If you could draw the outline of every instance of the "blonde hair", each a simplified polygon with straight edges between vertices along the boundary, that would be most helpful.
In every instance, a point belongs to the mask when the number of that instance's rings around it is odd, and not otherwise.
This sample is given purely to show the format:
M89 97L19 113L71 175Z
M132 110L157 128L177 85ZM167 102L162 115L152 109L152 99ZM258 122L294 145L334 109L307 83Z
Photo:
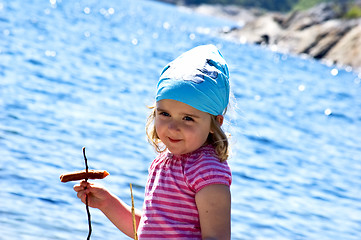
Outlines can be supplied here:
M222 129L220 124L217 120L217 116L211 115L210 113L211 117L211 133L209 133L208 137L206 142L214 147L217 155L221 162L226 161L229 155L229 144L227 136ZM146 133L148 138L148 142L153 146L158 153L164 152L166 150L166 146L162 142L157 134L156 129L154 123L156 112L155 106L151 106L152 112L148 117L146 125ZM225 109L224 113L227 111Z

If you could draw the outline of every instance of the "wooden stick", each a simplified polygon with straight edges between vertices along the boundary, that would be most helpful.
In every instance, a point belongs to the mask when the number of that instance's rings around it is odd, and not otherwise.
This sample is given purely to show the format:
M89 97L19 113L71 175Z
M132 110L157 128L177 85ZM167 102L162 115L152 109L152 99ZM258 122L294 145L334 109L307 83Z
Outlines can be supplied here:
M136 240L138 240L136 225L135 213L134 204L134 200L132 190L132 185L130 182L130 185L131 199L132 205L131 209L132 213L133 222L134 238Z
M86 210L88 218L89 231L88 235L87 240L90 240L90 238L92 230L91 222L91 218L88 202L88 195L86 195ZM88 177L87 177L88 175L88 166L87 159L85 153L85 147L82 148L82 149L85 162L85 166L86 168L85 173L86 171L86 176L85 180L87 183Z

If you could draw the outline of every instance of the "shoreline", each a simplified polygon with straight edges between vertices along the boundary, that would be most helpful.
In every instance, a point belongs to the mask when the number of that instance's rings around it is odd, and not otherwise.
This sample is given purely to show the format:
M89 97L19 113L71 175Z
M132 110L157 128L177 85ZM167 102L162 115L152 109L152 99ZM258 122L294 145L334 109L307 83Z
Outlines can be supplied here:
M220 37L243 44L255 44L267 47L278 52L307 56L319 60L327 65L342 68L348 71L361 72L361 18L351 19L344 19L340 18L340 13L335 11L335 6L330 3L322 3L314 7L305 11L298 11L290 13L265 12L257 9L246 9L235 6L205 5L195 6L182 6L200 14L217 17L233 21L240 26L227 30L220 30Z

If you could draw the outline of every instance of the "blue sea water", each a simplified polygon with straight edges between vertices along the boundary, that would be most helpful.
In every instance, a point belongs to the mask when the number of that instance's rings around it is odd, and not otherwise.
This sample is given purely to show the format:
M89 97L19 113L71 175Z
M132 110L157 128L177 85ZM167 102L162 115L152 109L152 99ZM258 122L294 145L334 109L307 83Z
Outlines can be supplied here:
M234 26L232 22L188 12L170 5L151 1L131 0L20 1L0 0L0 239L86 239L88 230L85 206L78 199L72 188L74 183L61 183L58 176L64 172L84 169L81 147L86 147L90 168L108 170L111 175L100 182L130 205L129 183L133 184L136 207L141 209L148 165L156 154L147 142L144 129L149 107L153 102L156 81L163 66L183 52L197 45L211 43L218 46L229 63L233 96L224 129L231 133L232 156L229 160L233 175L232 194L232 239L333 239L354 240L361 238L361 74L325 65L317 61L279 53L259 46L243 45L221 39L217 33L221 28ZM91 209L93 229L92 239L129 239L119 231L96 209Z

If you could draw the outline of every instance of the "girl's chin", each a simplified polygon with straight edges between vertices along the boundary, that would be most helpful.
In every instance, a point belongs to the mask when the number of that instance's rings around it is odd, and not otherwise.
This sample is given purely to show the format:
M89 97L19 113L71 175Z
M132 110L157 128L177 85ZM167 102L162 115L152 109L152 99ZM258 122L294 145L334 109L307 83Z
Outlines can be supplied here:
M186 154L187 152L186 150L178 146L174 146L174 144L168 144L167 147L170 152L175 155L179 155Z
M177 155L181 155L190 153L196 150L197 149L193 149L181 148L173 146L169 146L169 147L167 146L168 149L172 154Z

